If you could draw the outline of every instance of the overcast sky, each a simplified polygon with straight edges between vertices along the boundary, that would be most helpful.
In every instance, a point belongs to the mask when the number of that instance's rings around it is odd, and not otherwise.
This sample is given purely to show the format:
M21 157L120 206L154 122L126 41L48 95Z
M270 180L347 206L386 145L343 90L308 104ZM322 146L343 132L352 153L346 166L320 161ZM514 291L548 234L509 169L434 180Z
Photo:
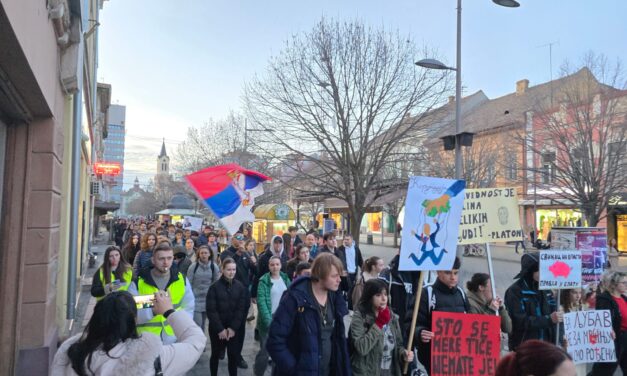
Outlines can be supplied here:
M206 119L223 117L230 111L240 109L242 86L256 73L263 73L269 57L277 54L291 35L309 30L322 16L343 20L358 20L375 27L382 26L412 37L416 42L436 48L447 64L455 65L456 0L328 0L304 1L271 0L265 1L211 0L164 1L160 0L113 0L105 2L101 15L98 80L112 85L112 102L126 106L127 133L124 189L129 189L137 175L143 185L156 173L156 158L161 148L161 139L165 137L168 154L173 157L177 145L184 139L187 127L201 126ZM532 85L548 81L550 76L548 43L552 43L553 76L557 76L559 65L566 59L576 61L589 50L627 63L627 0L519 0L521 7L516 9L503 8L487 0L465 0L463 14L462 71L465 94L482 89L491 99L514 91L516 81L527 77Z

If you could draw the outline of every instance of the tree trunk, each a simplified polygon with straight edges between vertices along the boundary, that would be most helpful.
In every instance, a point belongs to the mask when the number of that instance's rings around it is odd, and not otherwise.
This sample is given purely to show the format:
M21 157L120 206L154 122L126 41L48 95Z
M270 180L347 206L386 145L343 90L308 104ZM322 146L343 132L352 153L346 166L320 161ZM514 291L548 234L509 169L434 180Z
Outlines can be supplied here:
M363 217L365 213L363 209L355 209L351 211L350 232L354 240L356 245L359 245L360 237L360 228Z
M393 228L394 233L393 242L394 248L397 248L398 246L398 216L394 216L394 230Z

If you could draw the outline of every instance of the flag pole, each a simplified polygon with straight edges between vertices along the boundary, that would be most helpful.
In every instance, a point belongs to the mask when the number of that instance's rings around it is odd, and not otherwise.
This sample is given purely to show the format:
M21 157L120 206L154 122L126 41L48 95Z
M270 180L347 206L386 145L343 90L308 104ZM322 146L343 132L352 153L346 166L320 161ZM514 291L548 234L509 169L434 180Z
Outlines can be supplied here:
M412 351L413 343L414 336L417 319L423 286L424 278L424 273L428 271L420 271L420 274L418 282L418 287L412 315L412 319L408 341L407 351ZM407 373L409 362L405 362L403 371L403 375ZM417 354L414 355L417 356Z
M494 277L493 266L491 252L490 243L486 241L486 248L488 264L488 268L490 279L493 299L496 299L497 295L496 294L495 282ZM496 313L497 317L499 314L498 310L497 309Z

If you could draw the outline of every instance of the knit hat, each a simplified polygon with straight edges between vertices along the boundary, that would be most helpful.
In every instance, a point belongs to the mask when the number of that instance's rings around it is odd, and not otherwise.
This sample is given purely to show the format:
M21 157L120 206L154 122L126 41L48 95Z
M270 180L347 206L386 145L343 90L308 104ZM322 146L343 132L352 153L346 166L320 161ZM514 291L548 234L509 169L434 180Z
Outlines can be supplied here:
M539 254L536 252L527 253L523 254L521 261L521 270L519 274L514 277L514 279L518 279L522 278L531 273L535 272L539 270Z

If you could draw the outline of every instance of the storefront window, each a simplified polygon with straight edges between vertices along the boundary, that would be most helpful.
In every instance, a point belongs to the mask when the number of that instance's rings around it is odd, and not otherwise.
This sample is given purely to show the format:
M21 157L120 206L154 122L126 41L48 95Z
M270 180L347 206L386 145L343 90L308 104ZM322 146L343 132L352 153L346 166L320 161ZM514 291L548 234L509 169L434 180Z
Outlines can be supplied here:
M619 251L627 252L627 215L617 215L617 247Z
M583 222L582 215L579 211L571 209L537 209L537 217L538 221L537 226L539 233L538 235L539 239L546 240L550 231L554 227L581 227L586 225Z

